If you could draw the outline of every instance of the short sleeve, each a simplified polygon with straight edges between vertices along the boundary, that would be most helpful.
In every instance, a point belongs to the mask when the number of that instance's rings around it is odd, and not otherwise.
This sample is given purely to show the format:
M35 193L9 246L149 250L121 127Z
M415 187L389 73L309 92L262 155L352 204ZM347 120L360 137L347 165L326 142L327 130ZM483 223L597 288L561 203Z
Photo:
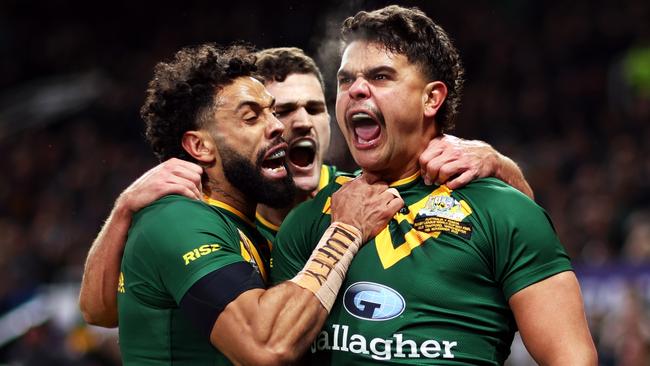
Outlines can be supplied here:
M572 270L569 258L555 231L549 216L541 207L524 195L503 183L491 185L484 191L482 207L488 207L487 223L483 226L489 228L486 236L491 241L492 248L495 278L501 283L505 297L509 298L515 293L524 288L561 272Z
M162 293L169 292L177 305L189 288L205 275L236 262L244 261L239 248L240 238L237 230L229 224L226 218L203 203L175 196L171 196L162 199L138 214L129 233L129 239L125 253L125 261L132 266L128 268L131 279L148 278L147 283Z

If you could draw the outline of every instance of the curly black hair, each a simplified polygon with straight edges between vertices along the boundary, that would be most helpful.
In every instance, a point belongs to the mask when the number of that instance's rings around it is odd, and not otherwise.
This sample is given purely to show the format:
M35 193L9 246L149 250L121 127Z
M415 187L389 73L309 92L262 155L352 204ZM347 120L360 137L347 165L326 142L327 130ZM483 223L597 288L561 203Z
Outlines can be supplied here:
M455 117L458 111L463 83L464 70L460 60L460 56L446 32L418 8L407 8L395 5L391 5L384 8L369 12L361 11L352 17L348 17L342 24L341 31L342 49L354 41L358 40L382 44L390 52L405 55L411 63L418 65L428 79L442 81L448 87L448 93L445 101L438 112L437 122L442 133L453 128Z
M289 74L311 74L317 77L324 92L325 86L321 72L313 59L305 54L303 50L293 47L280 47L278 48L270 48L257 52L257 65L259 74L267 81L276 81L280 82L284 81Z
M234 79L244 76L256 76L255 56L252 47L244 45L235 45L224 47L213 44L202 44L197 46L187 47L178 51L170 62L160 62L155 66L153 79L149 82L145 100L140 113L146 125L145 135L155 154L160 161L175 157L191 161L195 160L182 148L182 137L185 132L201 128L208 114L215 105L215 96L224 87L232 83Z

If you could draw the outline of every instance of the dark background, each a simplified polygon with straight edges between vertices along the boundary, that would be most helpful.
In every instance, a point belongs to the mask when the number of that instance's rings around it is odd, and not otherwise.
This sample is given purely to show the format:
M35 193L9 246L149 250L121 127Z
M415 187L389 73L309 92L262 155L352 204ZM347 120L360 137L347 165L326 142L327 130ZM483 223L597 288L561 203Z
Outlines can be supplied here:
M179 47L206 42L229 43L241 39L260 47L299 46L318 61L324 72L331 101L334 96L332 71L338 67L336 35L341 20L361 9L374 9L390 3L381 1L316 2L298 1L158 1L4 1L0 2L0 226L0 363L34 365L112 365L116 344L112 334L83 326L73 303L87 250L120 191L156 162L143 139L138 110L155 62L170 58ZM606 311L589 314L603 364L646 365L650 336L647 307L650 286L636 286L647 278L650 248L650 3L642 0L608 1L442 1L400 2L404 5L417 5L450 33L461 53L466 67L466 86L455 135L487 141L519 163L534 190L537 202L547 209L562 240L577 267L584 270L583 290L606 283L629 267L636 270L623 281L598 289L611 296ZM335 134L329 161L347 169L354 168L340 139ZM585 294L588 310L598 309L604 298L590 292Z

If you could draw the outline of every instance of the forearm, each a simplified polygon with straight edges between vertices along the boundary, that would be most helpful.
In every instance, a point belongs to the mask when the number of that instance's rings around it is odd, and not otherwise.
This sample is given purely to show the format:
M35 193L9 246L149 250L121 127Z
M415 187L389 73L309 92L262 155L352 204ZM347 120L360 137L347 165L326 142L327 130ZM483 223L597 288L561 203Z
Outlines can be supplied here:
M519 166L510 158L497 152L498 167L495 173L495 177L507 183L534 200L534 192L526 180Z
M117 301L117 291L119 278L121 259L132 215L130 211L121 205L116 204L90 249L86 260L79 298L79 305L85 321L90 324L108 327L114 327L118 324Z
M361 243L362 232L355 227L335 221L325 232L302 271L292 279L266 291L260 290L247 291L230 303L216 321L211 338L214 344L235 363L250 364L287 364L297 361L313 340L322 326L333 304L351 260L358 250ZM252 342L257 351L254 355L248 352L240 352L245 347L249 347ZM236 330L237 335L223 340L219 339L220 335L229 334Z

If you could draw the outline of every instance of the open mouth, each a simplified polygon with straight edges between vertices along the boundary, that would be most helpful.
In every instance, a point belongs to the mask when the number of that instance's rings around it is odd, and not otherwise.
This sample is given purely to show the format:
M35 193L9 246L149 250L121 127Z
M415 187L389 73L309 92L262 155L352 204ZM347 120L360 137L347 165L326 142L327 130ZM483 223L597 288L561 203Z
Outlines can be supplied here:
M301 168L306 168L310 167L313 163L315 159L316 153L316 146L314 141L310 139L300 139L291 144L289 151L289 161L294 165Z
M377 141L381 134L381 128L379 123L370 115L364 112L357 112L350 115L350 120L356 139L356 144L363 146L368 146L373 145L373 143Z
M285 160L287 147L286 144L281 144L281 145L271 149L267 152L266 156L261 165L263 171L267 173L272 176L282 176L286 174Z

